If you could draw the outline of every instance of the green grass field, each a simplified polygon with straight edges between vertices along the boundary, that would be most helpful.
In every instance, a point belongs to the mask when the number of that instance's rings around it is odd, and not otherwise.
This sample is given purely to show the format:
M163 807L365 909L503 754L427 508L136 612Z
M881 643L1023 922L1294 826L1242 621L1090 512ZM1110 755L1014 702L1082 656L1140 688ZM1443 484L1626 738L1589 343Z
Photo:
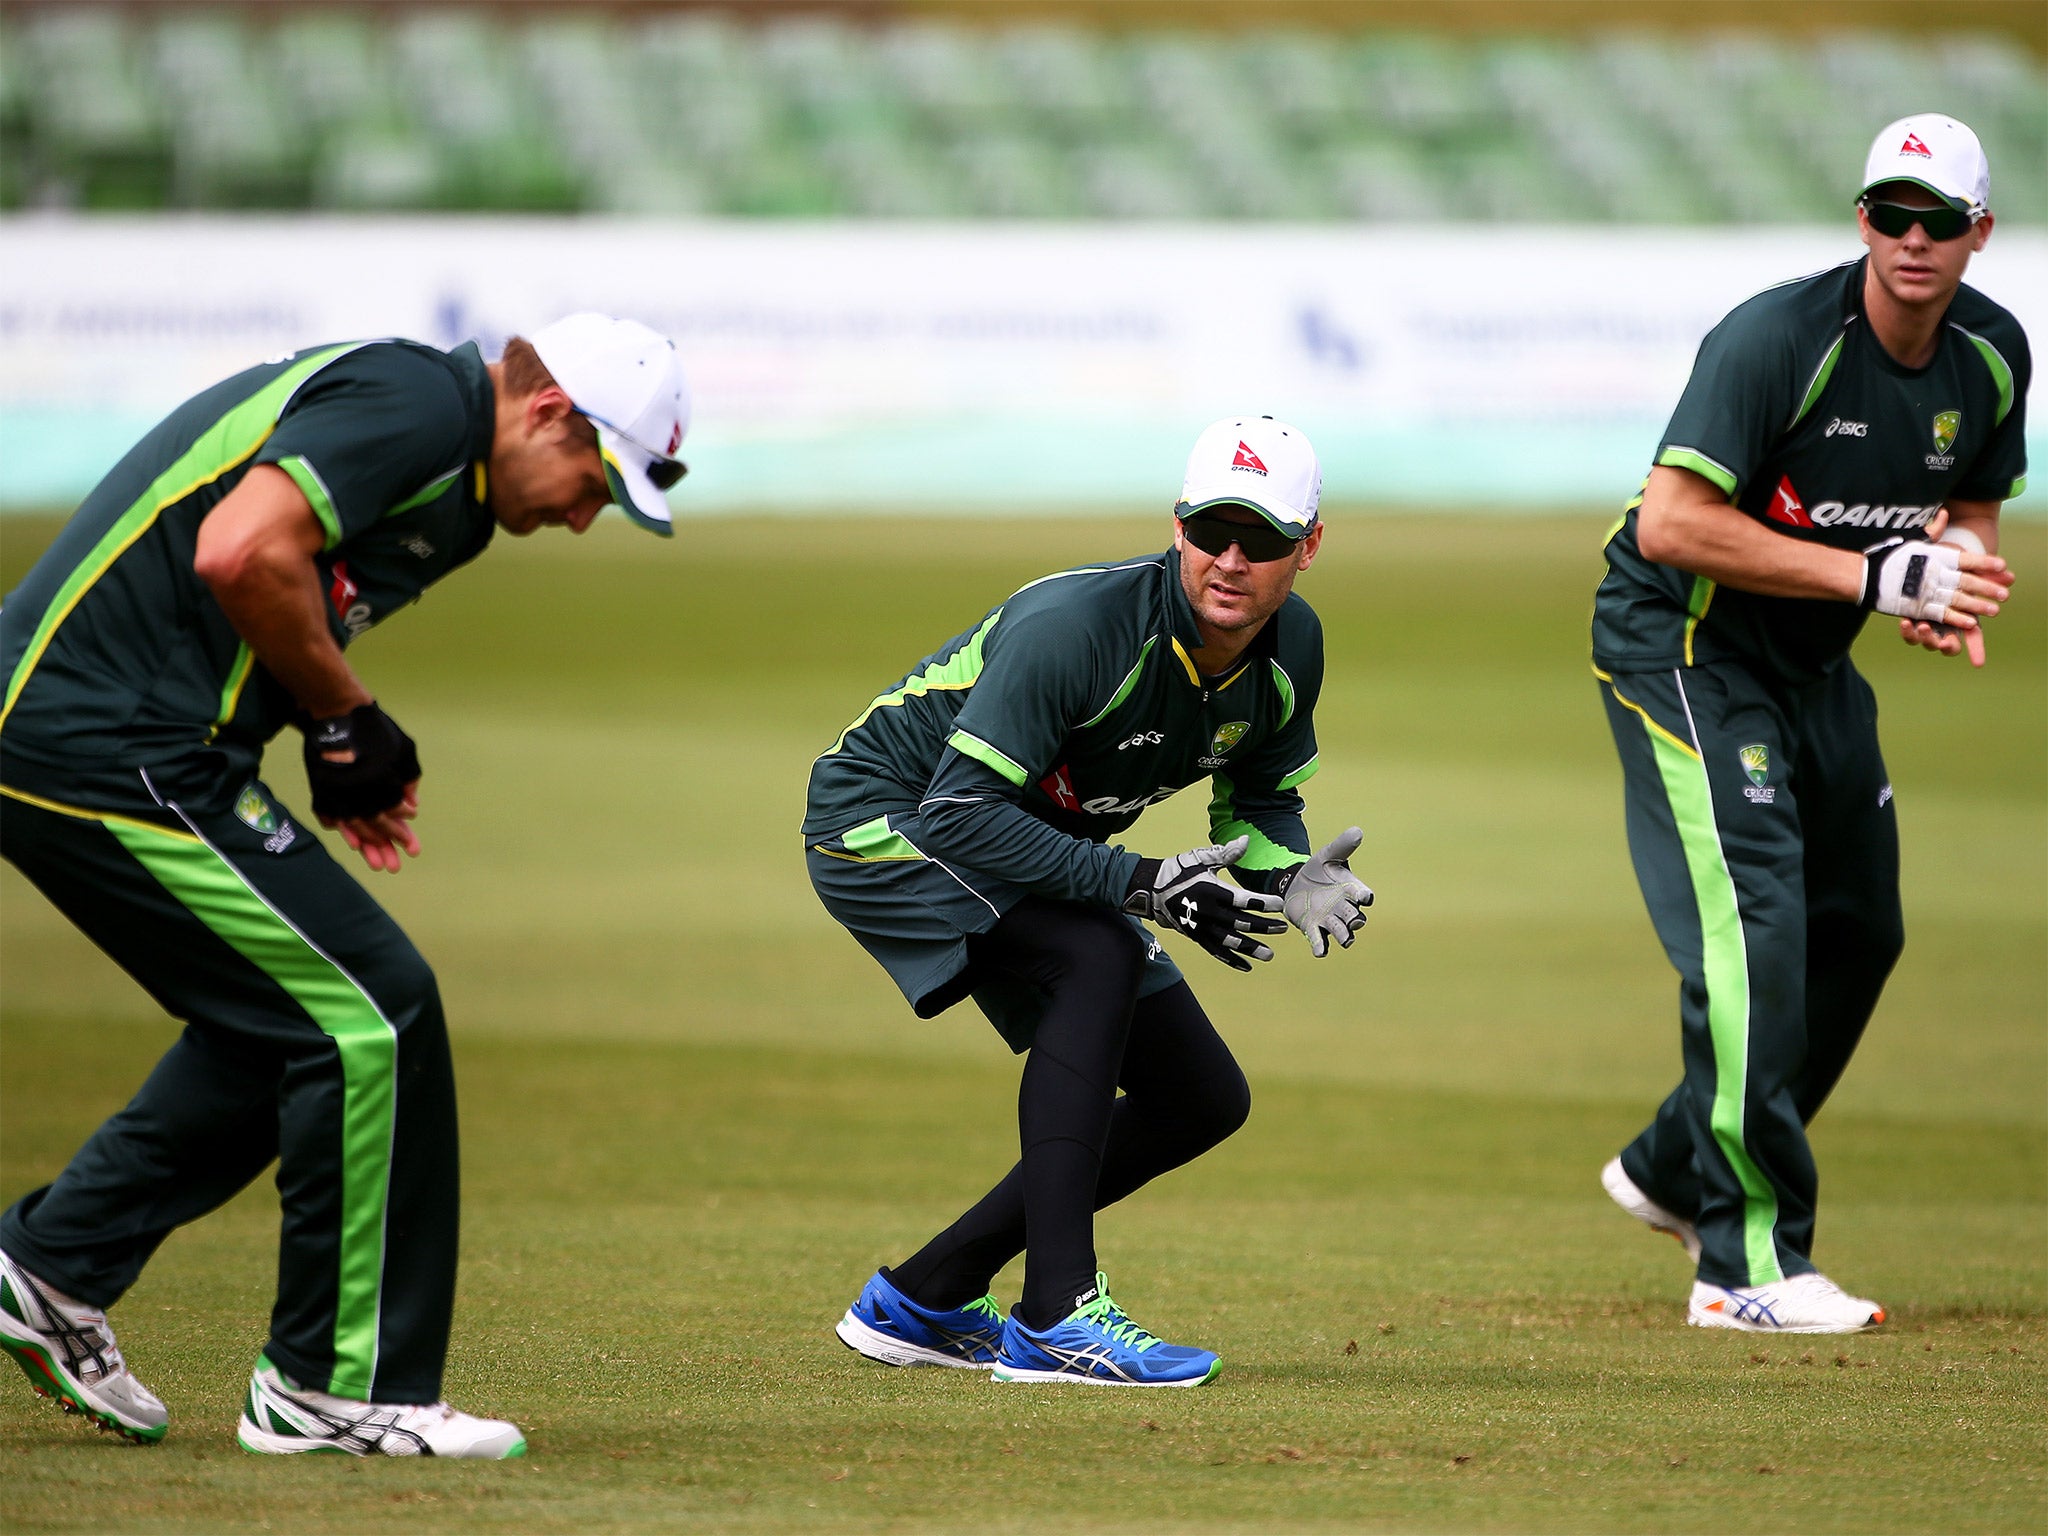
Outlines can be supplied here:
M256 1461L235 1450L231 1427L268 1309L277 1208L267 1183L173 1240L114 1316L130 1358L173 1408L170 1439L147 1451L95 1437L12 1384L0 1391L0 1524L9 1530L889 1529L2024 1530L2048 1526L2048 793L2048 528L2015 526L2008 547L2024 578L1980 674L1870 634L1861 657L1878 686L1906 842L1909 947L1859 1059L1814 1132L1824 1175L1820 1262L1893 1308L1894 1324L1866 1337L1763 1343L1683 1328L1684 1256L1613 1210L1595 1175L1676 1078L1675 982L1655 944L1625 860L1616 765L1584 651L1601 519L1431 519L1340 513L1304 592L1326 617L1331 649L1310 828L1365 827L1358 867L1381 897L1357 949L1317 963L1295 937L1254 977L1182 957L1253 1079L1254 1120L1231 1144L1104 1217L1099 1246L1119 1296L1148 1326L1222 1352L1224 1375L1199 1393L1033 1390L867 1365L829 1333L863 1278L953 1216L1013 1155L1015 1062L970 1007L922 1024L809 894L795 834L808 762L871 695L1023 580L1058 566L1156 547L1164 527L1132 521L716 522L663 545L621 527L502 545L352 653L423 750L425 858L376 886L438 967L454 1026L465 1125L465 1253L449 1397L527 1426L533 1458L509 1465ZM0 1199L45 1181L140 1079L175 1027L9 870L0 886ZM1153 811L1133 840L1163 854L1202 835L1199 793ZM0 561L10 588L51 527L7 522ZM294 745L271 774L288 803L305 799Z

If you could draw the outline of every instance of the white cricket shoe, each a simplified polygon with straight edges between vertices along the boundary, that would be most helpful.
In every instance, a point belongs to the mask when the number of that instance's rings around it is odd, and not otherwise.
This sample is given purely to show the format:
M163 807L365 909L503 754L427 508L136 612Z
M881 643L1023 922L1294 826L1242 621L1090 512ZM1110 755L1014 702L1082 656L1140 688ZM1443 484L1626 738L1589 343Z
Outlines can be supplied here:
M1696 1280L1690 1296L1687 1321L1692 1326L1767 1333L1823 1334L1859 1332L1886 1322L1886 1309L1875 1301L1849 1296L1819 1273L1807 1273L1758 1287L1726 1288Z
M1601 1182L1608 1195L1627 1213L1653 1230L1671 1236L1681 1244L1690 1258L1697 1263L1701 1255L1701 1243L1694 1225L1657 1204L1630 1179L1617 1155L1605 1165L1601 1174Z
M56 1400L66 1413L80 1415L102 1429L140 1443L159 1443L167 1433L168 1415L164 1404L129 1372L104 1312L64 1296L0 1252L0 1348L14 1358L38 1394Z
M243 1450L261 1454L339 1453L352 1455L429 1456L481 1459L516 1459L527 1455L527 1443L518 1428L509 1422L477 1418L441 1403L416 1405L366 1403L300 1388L264 1357L259 1357L236 1437Z

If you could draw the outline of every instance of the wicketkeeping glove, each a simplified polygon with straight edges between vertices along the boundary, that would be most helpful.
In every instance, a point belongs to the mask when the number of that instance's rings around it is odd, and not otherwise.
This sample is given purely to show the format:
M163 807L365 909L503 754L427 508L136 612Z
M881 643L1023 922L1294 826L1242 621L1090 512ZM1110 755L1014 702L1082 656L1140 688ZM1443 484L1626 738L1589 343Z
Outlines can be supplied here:
M303 757L314 810L321 817L337 820L375 816L400 804L405 788L422 775L413 740L375 702L359 706L346 716L312 720L304 727ZM354 752L353 761L331 762L323 753Z
M1275 952L1253 935L1283 932L1286 924L1271 914L1281 911L1280 899L1236 887L1213 872L1234 864L1248 850L1249 838L1241 836L1228 844L1207 846L1163 860L1141 859L1121 909L1193 939L1212 955L1240 971L1250 971L1250 960L1271 960Z
M1355 827L1348 829L1290 873L1282 890L1284 916L1308 938L1314 957L1324 957L1333 938L1342 947L1351 947L1356 932L1367 920L1363 909L1373 904L1373 891L1351 873L1347 860L1362 843L1362 830Z
M1948 607L1958 591L1962 575L1959 564L1962 551L1950 545L1893 537L1865 549L1866 567L1861 607L1913 620L1946 623Z

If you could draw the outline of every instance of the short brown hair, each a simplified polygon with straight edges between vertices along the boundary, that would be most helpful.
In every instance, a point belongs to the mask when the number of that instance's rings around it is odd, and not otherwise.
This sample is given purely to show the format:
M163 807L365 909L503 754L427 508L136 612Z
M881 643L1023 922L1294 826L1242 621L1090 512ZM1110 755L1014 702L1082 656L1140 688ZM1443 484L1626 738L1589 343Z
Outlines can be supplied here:
M522 399L559 385L540 358L532 344L523 337L513 336L507 340L500 359L502 390L511 398ZM596 427L586 416L574 414L567 419L567 431L594 447L598 440Z

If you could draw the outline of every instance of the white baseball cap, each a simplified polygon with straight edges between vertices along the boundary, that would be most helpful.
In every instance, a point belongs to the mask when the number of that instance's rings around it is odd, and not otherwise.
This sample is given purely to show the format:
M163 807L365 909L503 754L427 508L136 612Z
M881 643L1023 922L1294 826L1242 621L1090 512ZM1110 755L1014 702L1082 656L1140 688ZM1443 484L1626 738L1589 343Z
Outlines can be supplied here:
M1981 213L1987 209L1990 179L1987 159L1975 132L1960 122L1936 112L1907 116L1887 126L1875 137L1867 158L1862 189L1867 194L1872 187L1891 182L1910 182L1932 191L1958 212Z
M1308 440L1299 430L1269 416L1226 418L1203 430L1190 455L1175 515L1184 518L1220 504L1240 504L1255 510L1280 531L1295 539L1305 537L1316 525L1321 488L1319 460Z
M539 358L579 412L596 424L607 483L616 504L636 523L664 536L673 536L672 515L663 491L681 479L685 467L675 457L690 424L690 394L672 342L639 322L586 311L564 317L538 330L529 340Z

